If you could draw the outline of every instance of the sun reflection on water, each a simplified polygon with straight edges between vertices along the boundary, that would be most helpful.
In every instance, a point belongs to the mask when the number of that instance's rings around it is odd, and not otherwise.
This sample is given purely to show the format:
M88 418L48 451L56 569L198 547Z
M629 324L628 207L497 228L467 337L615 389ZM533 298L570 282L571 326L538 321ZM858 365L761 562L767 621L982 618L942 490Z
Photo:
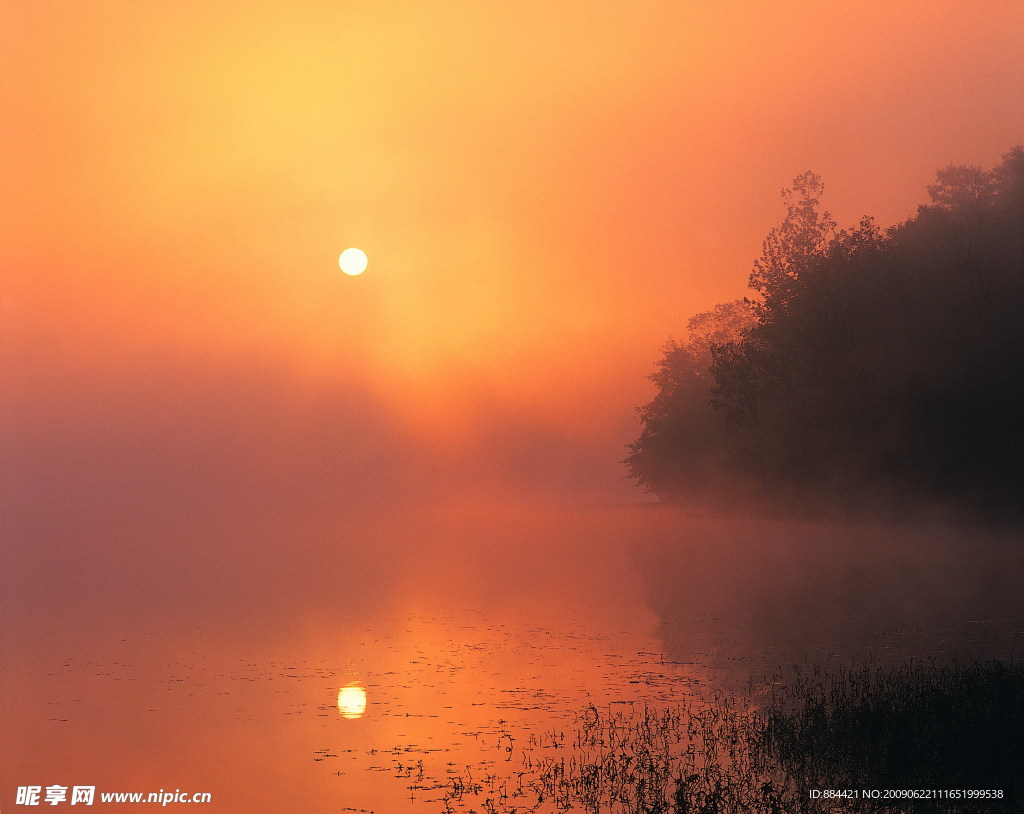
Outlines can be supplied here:
M339 689L337 701L337 707L342 716L348 719L357 719L364 715L367 705L367 697L365 687L353 684Z

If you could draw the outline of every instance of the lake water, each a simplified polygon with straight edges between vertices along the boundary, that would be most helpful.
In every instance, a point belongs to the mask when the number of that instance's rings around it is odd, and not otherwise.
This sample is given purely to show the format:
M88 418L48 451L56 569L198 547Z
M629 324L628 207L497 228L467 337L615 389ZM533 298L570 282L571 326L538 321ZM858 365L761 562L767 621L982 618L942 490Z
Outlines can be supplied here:
M210 793L210 812L404 812L557 810L557 800L539 801L528 785L543 761L571 754L590 709L628 717L643 709L706 703L718 692L784 673L793 664L841 665L1019 656L1024 645L1023 559L1014 534L933 523L901 526L697 518L646 508L591 507L571 510L508 508L402 510L389 517L294 520L250 528L177 530L145 539L49 536L49 547L15 546L6 564L2 675L3 747L1 806L13 806L19 786L95 786L99 792ZM116 810L152 810L152 805L121 803Z

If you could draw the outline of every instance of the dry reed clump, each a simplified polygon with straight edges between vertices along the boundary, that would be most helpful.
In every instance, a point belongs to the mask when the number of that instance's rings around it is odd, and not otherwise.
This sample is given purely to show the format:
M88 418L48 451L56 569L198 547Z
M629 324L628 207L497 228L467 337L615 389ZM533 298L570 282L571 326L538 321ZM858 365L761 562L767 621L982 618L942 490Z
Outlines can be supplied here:
M563 731L532 738L506 773L469 786L457 779L444 799L445 809L514 814L579 811L593 814L785 814L860 812L910 812L914 814L1024 811L1024 667L991 661L943 667L918 664L897 668L869 667L832 673L796 670L783 681L770 681L739 694L723 695L671 709L628 704L586 708L569 737ZM888 790L922 790L933 794L917 799L884 798ZM945 790L1001 791L1001 797L945 796ZM812 790L854 791L845 797L811 797ZM877 789L883 797L872 799L864 791Z

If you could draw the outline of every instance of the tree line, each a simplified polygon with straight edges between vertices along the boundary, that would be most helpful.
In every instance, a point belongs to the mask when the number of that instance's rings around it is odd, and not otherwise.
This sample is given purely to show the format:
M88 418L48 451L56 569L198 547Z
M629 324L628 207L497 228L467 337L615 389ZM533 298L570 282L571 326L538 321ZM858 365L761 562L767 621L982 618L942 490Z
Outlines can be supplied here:
M990 172L974 166L949 166L937 172L936 184L928 187L930 201L906 222L882 231L870 216L843 230L820 205L822 180L808 171L782 192L787 214L768 234L749 277L750 295L690 318L687 341L668 340L650 378L658 389L653 401L638 409L642 429L625 461L630 477L664 500L694 495L759 493L797 499L862 500L875 496L955 501L987 510L1024 511L1024 149L1017 146Z

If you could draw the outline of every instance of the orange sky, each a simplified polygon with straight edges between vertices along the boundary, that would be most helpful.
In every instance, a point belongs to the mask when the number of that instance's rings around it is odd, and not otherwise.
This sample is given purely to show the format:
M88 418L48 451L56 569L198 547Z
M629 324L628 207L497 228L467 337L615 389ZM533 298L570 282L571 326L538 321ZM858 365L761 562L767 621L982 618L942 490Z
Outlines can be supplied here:
M350 485L378 478L381 466L403 484L470 470L485 480L547 484L584 497L630 496L618 462L637 429L633 408L651 396L645 378L668 334L682 335L689 315L740 295L764 234L782 216L778 190L806 168L825 177L829 208L842 224L869 212L888 224L912 215L936 169L950 162L990 165L1024 137L1024 6L1017 0L832 3L800 2L322 2L27 2L5 2L0 41L3 118L0 273L0 351L8 373L3 402L15 454L36 476L21 479L27 493L98 472L133 484L144 470L139 499L216 467L273 472L267 483L302 489L339 470ZM350 244L367 250L371 268L359 279L339 274L336 255Z

